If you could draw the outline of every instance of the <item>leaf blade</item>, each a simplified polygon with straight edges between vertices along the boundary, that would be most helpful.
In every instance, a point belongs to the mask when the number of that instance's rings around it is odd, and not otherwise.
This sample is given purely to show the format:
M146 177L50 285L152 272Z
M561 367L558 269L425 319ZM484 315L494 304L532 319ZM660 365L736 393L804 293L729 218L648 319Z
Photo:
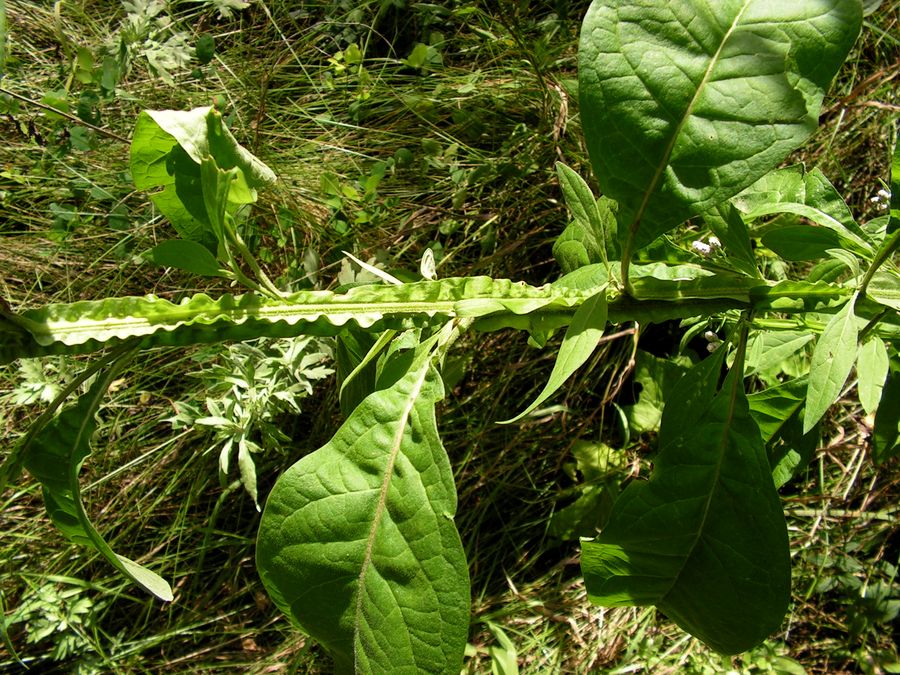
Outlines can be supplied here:
M41 484L46 508L54 524L65 536L75 543L93 548L121 573L146 591L164 601L173 601L173 593L168 583L157 574L133 561L114 552L90 521L81 499L78 475L84 461L90 453L90 439L98 427L94 416L117 369L113 366L103 376L99 377L87 394L81 396L76 404L64 410L35 436L25 451L24 466Z
M545 386L533 402L513 418L500 422L502 424L511 424L527 416L551 396L590 358L602 337L607 321L607 307L605 288L579 306L565 335L552 371Z
M330 650L339 669L391 672L459 672L468 629L469 584L464 552L452 518L456 509L456 495L449 463L437 433L433 407L444 392L426 345L400 355L395 365L402 374L393 384L363 399L329 443L300 461L280 477L266 504L259 534L256 563L267 589L279 607Z
M616 200L620 207L619 233L625 257L672 227L732 196L779 163L815 130L824 89L846 56L861 26L860 4L835 0L827 2L781 4L738 0L710 3L685 0L663 3L653 0L594 0L583 23L579 53L579 93L587 145L602 192Z
M649 482L632 482L616 502L609 522L596 540L583 543L582 566L590 600L606 606L654 604L683 628L721 653L737 653L749 649L778 628L788 605L790 593L790 564L786 524L757 425L753 422L738 373L733 369L711 405L693 427L676 431L669 443L659 452Z
M838 398L856 359L856 350L858 331L853 308L857 297L855 293L844 307L831 318L817 341L812 355L806 406L804 411L803 434L808 433L824 415L828 409Z

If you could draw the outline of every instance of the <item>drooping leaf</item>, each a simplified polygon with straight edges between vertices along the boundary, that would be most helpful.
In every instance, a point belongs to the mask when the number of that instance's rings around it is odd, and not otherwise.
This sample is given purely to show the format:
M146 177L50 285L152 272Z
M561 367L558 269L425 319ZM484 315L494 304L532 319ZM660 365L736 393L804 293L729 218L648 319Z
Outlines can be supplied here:
M823 93L854 42L861 26L861 3L851 0L824 0L806 3L778 3L759 0L724 0L713 3L696 0L594 0L583 23L579 53L579 86L580 106L589 152L602 192L619 202L619 234L624 257L693 215L702 213L737 193L778 164L816 129Z
M582 568L590 600L605 606L654 605L683 628L721 653L739 653L756 645L780 627L790 596L790 563L786 525L758 427L750 415L740 373L732 369L721 389L693 426L678 426L656 458L649 482L632 482L617 500L609 522L596 540L583 543Z
M389 386L370 395L357 407L328 444L298 462L280 477L268 498L260 526L256 562L266 588L278 607L329 650L340 672L460 672L469 622L469 582L464 551L455 526L456 494L450 464L437 433L434 406L443 396L442 382L433 364L434 355L427 343L415 351L399 353L387 371L400 376Z
M246 177L248 186L254 190L276 182L276 177L268 167L240 145L222 122L221 114L212 107L204 107L186 111L143 111L138 120L132 142L132 172L135 185L140 189L147 189L173 182L166 168L166 157L176 144L198 165L208 156L212 156L220 167L227 170L238 166Z
M224 124L220 113L212 107L183 111L143 111L138 119L131 145L131 169L135 185L144 191L163 186L164 190L151 196L155 204L172 223L183 239L201 242L211 250L215 250L215 241L220 241L217 215L226 208L233 213L239 205L256 202L257 189L275 183L276 177L269 168L239 144ZM205 162L230 175L227 183L212 179L216 174L207 169L205 181L201 175L201 165Z
M607 318L607 306L605 288L578 307L567 330L547 383L535 400L519 414L501 423L513 423L523 418L536 409L558 390L591 356L599 343L605 329Z
M856 359L858 330L854 313L855 295L832 317L819 337L813 352L810 367L809 385L804 416L803 432L807 433L824 415L828 409L838 398Z
M173 267L204 276L221 276L222 272L217 260L206 247L197 242L179 239L173 239L161 243L146 253L144 257L156 264L165 267Z
M889 355L886 346L882 340L876 336L871 336L860 347L856 363L858 381L857 385L860 403L867 414L873 413L878 406L881 399L884 386L889 370Z
M84 461L90 453L90 443L97 426L95 415L112 380L118 371L114 366L95 381L88 393L81 396L76 404L64 410L36 435L24 455L24 466L41 484L46 509L56 527L74 543L94 548L111 564L140 587L164 601L170 601L174 598L169 584L155 573L129 559L115 553L91 523L82 504L78 476Z

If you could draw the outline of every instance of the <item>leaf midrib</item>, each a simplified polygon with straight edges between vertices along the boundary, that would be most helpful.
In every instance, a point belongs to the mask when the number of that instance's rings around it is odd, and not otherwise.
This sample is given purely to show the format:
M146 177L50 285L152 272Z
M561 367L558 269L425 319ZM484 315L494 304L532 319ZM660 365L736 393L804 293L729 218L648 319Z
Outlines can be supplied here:
M711 487L704 506L700 522L693 539L678 571L674 576L668 590L661 596L659 605L664 603L669 595L678 584L684 569L688 566L688 562L693 556L698 544L702 537L705 529L705 525L710 515L713 496L717 491L722 468L728 445L728 438L731 432L731 427L737 402L738 393L742 388L742 378L735 377L729 393L729 400L727 412L723 425L723 431L718 446L719 451L711 483ZM732 368L743 368L743 353L735 361Z
M430 366L430 357L426 357L420 373L415 381L398 422L381 485L380 491L367 540L356 591L356 604L354 618L354 643L359 630L363 611L364 586L368 570L373 566L373 555L378 532L385 512L388 494L396 460L400 452L404 435L407 427L407 423L427 377ZM358 671L358 656L354 646L354 661Z
M668 164L671 154L684 126L689 118L719 59L723 48L729 40L749 5L752 0L744 0L742 7L735 17L731 25L724 35L703 76L695 91L693 96L672 134L661 158L655 169L654 174L642 197L641 203L632 221L629 225L629 239L623 258L628 258L633 248L633 244L640 222Z

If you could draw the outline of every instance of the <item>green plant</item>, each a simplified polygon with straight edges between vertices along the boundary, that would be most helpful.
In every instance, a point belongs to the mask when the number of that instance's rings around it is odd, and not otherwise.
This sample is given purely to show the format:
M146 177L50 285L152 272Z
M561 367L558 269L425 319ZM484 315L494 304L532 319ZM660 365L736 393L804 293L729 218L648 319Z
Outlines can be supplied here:
M251 291L243 296L194 296L175 303L155 298L113 298L4 313L2 360L54 353L86 353L113 346L89 394L51 423L47 415L4 462L4 480L24 465L43 483L52 518L74 540L91 544L141 585L164 598L170 595L161 579L113 553L90 524L78 498L77 472L89 449L91 421L117 363L137 349L300 335L337 335L345 343L366 332L378 335L371 348L337 353L344 386L361 389L348 405L348 418L330 442L286 471L269 494L259 533L257 565L277 606L329 649L340 669L458 671L468 631L468 572L453 518L457 503L450 465L437 434L435 408L445 391L438 370L462 331L521 329L542 345L553 331L567 327L548 386L519 418L545 402L593 353L608 323L691 320L689 331L712 333L713 353L695 364L676 363L660 383L657 417L643 424L659 428L659 448L650 478L625 487L596 538L583 544L582 567L590 599L604 605L655 605L682 627L724 654L745 651L779 628L789 599L790 567L786 528L777 490L803 462L801 450L856 368L860 399L875 416L873 458L881 463L897 453L898 271L893 257L900 241L900 154L894 151L890 214L860 226L822 173L795 168L772 170L815 129L823 91L853 43L862 19L859 2L842 0L782 8L756 2L644 2L594 2L585 20L579 57L581 109L594 168L603 196L598 200L575 171L559 166L560 184L574 218L554 249L566 275L544 288L480 277L285 293L269 280L240 235L246 210L275 176L232 138L215 109L142 113L132 144L132 174L139 189L162 189L151 197L182 237L154 248L150 260L241 284ZM804 332L818 334L809 359L783 366L809 346ZM684 237L672 230L694 218ZM816 262L808 274L794 263Z
M277 340L260 340L253 343L239 343L228 347L219 362L208 365L196 374L204 383L206 415L188 402L175 403L178 414L168 419L175 429L206 427L212 429L215 437L214 444L209 450L219 447L219 471L222 479L228 476L232 458L235 454L241 483L259 509L254 454L279 448L290 439L278 428L279 415L290 412L300 413L300 401L313 393L313 383L330 375L334 371L322 364L331 360L331 350L327 344L309 337L302 336Z

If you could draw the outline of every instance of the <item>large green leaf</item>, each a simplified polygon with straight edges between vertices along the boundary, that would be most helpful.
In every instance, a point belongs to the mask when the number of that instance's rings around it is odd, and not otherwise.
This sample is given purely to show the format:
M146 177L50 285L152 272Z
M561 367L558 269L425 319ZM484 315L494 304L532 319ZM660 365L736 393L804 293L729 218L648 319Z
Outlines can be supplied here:
M453 520L457 499L450 463L438 436L434 404L444 396L442 381L433 364L434 355L428 342L414 350L396 353L381 378L395 381L363 400L327 445L300 460L279 478L267 501L259 530L257 565L265 586L279 608L328 649L340 672L420 673L425 672L460 673L469 623L469 581L464 551Z
M732 370L710 404L706 395L692 399L700 409L689 412L693 424L683 425L677 416L667 417L663 424L675 423L676 429L663 428L660 433L670 438L655 460L649 482L632 482L616 502L609 522L595 541L583 544L582 567L590 600L605 606L655 605L684 629L722 653L745 652L778 629L789 602L790 570L787 530L759 429L751 417L739 370ZM698 383L708 378L691 378Z
M64 410L33 438L24 453L24 466L42 485L44 502L51 519L60 531L73 542L94 548L111 564L123 574L148 592L165 601L170 601L174 598L169 584L154 572L125 557L115 553L89 520L81 499L78 477L83 463L90 453L90 441L97 427L95 415L106 392L117 372L113 366L96 381L87 394L82 395L76 404Z
M276 182L275 174L262 162L241 146L223 123L220 113L210 106L186 111L142 111L136 124L131 147L131 168L135 185L140 189L148 189L173 182L172 174L167 165L169 154L177 144L198 166L206 156L213 156L220 168L227 169L238 167L246 177L247 185L253 190Z
M798 3L766 0L594 0L583 23L579 53L579 96L584 129L590 155L602 192L619 202L619 235L623 245L623 258L689 217L704 212L737 193L778 164L816 129L823 93L854 42L861 26L861 6L858 0L818 0Z

